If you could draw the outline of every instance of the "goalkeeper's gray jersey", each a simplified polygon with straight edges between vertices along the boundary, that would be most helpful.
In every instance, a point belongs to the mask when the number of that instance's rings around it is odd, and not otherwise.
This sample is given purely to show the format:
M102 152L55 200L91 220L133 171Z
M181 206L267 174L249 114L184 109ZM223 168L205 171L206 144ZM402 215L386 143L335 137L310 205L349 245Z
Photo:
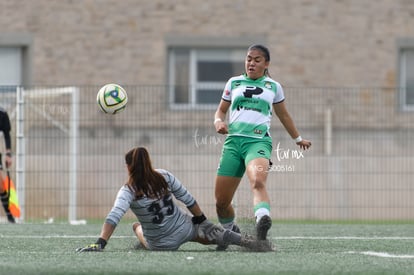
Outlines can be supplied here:
M141 223L144 235L151 249L177 249L182 244L193 239L196 235L196 230L191 221L191 217L173 201L173 196L178 200L188 207L193 206L196 202L194 198L173 174L163 169L156 169L167 181L171 194L167 195L160 199L153 199L145 196L136 200L134 194L125 184L119 191L113 206L105 221L116 226L128 209L131 209Z

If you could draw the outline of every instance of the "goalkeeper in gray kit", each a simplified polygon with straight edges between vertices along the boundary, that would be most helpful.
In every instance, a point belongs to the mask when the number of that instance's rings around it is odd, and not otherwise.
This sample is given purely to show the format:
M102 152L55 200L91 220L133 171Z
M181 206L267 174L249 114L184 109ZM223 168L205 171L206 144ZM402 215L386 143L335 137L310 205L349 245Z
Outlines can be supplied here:
M138 222L133 223L133 230L137 237L142 248L150 250L177 250L183 244L187 242L196 242L207 245L212 244L237 245L257 250L263 250L263 246L259 247L252 237L224 229L219 225L213 223L206 218L196 200L174 175L165 169L153 169L148 151L143 147L135 147L125 154L125 159L129 177L127 183L120 188L117 195L113 206L106 218L101 230L98 240L94 243L78 249L77 252L102 251L124 214L130 209L136 215ZM192 214L187 213L174 202L173 197L183 203ZM265 246L264 250L269 250L270 246Z

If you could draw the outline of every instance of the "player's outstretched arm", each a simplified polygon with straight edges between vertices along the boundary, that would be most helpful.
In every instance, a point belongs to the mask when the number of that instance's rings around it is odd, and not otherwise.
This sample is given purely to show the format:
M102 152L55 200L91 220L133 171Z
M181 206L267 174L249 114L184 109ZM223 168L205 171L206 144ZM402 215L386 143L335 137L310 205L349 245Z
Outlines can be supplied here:
M84 247L79 248L75 251L80 252L98 252L103 251L108 241L115 229L115 226L109 223L105 222L102 227L101 233L99 238L98 239L94 244L90 244Z
M87 245L88 246L82 247L77 249L76 252L102 252L105 247L107 243L104 239L100 238L99 238L96 243Z

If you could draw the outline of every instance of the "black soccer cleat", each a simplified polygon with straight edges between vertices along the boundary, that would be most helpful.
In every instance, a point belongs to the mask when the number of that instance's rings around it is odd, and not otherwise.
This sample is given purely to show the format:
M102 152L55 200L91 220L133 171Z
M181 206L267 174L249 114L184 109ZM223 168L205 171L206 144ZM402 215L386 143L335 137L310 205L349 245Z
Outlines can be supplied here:
M272 222L270 216L266 215L262 217L257 224L256 227L257 240L266 240L268 230L271 228Z
M216 251L223 251L227 249L229 244L219 244L218 246L217 244ZM231 231L238 233L241 233L240 229L236 224L232 224L234 225L232 226Z

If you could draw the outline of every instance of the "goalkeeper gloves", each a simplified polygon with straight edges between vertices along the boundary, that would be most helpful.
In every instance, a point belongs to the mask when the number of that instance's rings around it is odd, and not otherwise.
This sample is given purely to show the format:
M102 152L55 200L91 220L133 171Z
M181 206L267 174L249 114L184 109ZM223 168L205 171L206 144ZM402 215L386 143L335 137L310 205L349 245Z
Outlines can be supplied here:
M99 238L96 242L96 243L88 245L82 248L79 248L75 251L78 252L102 252L105 247L107 243L107 241L101 238Z

